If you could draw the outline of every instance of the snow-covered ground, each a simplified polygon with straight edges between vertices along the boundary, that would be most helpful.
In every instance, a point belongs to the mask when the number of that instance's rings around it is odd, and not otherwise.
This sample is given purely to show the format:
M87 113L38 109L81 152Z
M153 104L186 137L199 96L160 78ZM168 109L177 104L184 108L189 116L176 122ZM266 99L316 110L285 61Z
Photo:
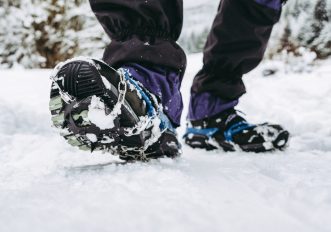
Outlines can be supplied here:
M292 134L291 145L286 151L264 154L209 152L194 150L184 146L184 155L178 160L163 159L158 161L120 165L108 164L114 158L108 154L94 154L84 153L70 147L50 126L50 116L48 111L49 77L50 71L35 70L31 71L21 70L0 71L0 232L32 231L36 232L135 231L269 231L281 232L306 231L331 231L331 81L330 76L331 68L326 64L310 74L289 74L281 73L277 76L266 78L261 77L261 67L246 77L248 94L243 97L239 108L247 114L247 118L254 122L269 121L282 123ZM193 76L201 64L201 55L194 55L189 57L188 71L183 84L183 96L187 104L190 84ZM181 135L184 130L184 125L180 130Z

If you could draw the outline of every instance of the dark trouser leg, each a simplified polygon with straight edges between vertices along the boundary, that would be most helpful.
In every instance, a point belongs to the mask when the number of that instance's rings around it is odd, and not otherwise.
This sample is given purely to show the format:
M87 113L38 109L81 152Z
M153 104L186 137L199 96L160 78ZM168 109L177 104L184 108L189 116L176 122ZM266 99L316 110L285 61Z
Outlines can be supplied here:
M186 56L182 49L177 45L176 41L181 33L183 17L183 0L90 0L91 7L101 24L112 41L105 51L103 59L109 64L115 68L124 67L129 69L135 79L144 85L150 92L159 97L166 113L175 126L179 126L183 105L180 90L181 81L186 67Z
M191 98L189 116L189 120L197 120L215 115L227 109L234 107L238 102L238 98L245 93L245 87L242 80L242 76L256 67L262 59L272 30L274 24L279 20L281 9L281 0L222 0L221 2L204 50L203 67L196 76L191 91Z
M132 63L161 65L183 73L186 66L186 57L183 51L175 42L181 33L183 17L183 4L182 0L155 0L151 1L141 0L90 0L91 7L99 21L112 41L104 53L104 60L112 66L119 67L123 64L131 62Z

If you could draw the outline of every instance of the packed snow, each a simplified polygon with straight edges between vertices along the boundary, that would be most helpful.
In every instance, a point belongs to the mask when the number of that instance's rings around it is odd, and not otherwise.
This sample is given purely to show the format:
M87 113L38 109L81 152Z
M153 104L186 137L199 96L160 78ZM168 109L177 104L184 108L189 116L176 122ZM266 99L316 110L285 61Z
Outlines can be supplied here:
M330 63L325 62L308 73L294 74L281 67L275 75L263 77L264 64L244 78L249 92L242 98L239 109L247 114L247 118L254 123L267 121L280 123L292 133L290 145L286 151L262 154L245 153L241 152L227 153L220 151L208 152L201 150L194 150L184 145L182 157L176 160L164 159L147 163L120 164L117 159L108 154L82 152L71 147L52 128L48 106L50 82L49 77L51 70L16 70L0 71L1 84L0 93L0 232L33 231L37 232L108 231L235 231L276 231L325 232L331 230L331 94ZM201 65L202 56L198 54L189 56L187 72L182 86L186 112L192 78ZM182 118L183 125L179 130L180 137L185 132L185 117Z
M93 124L97 125L100 129L104 130L110 128L114 128L115 124L114 125L114 120L120 113L120 107L117 107L118 112L112 113L108 115L105 114L106 110L106 107L99 97L93 96L91 100L91 104L89 105L88 118Z

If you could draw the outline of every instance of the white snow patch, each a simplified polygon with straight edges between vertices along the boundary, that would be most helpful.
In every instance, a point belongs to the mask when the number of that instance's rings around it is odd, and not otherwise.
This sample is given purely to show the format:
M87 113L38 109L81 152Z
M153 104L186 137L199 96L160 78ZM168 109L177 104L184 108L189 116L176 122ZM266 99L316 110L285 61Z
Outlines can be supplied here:
M285 140L280 140L277 144L279 147L285 145L286 140L285 142Z
M86 137L92 142L97 142L97 136L95 134L91 134L90 133L86 134Z
M107 136L104 136L101 142L101 143L106 144L107 144L111 143L115 140Z
M105 102L102 102L100 98L96 96L93 96L90 103L89 108L88 117L90 121L101 129L110 129L114 127L114 118L112 114L106 115L106 107L104 103ZM117 112L118 109L115 109L113 110Z
M101 76L102 81L106 88L106 89L111 90L111 83L103 76Z
M259 125L253 129L264 138L264 140L268 142L273 141L276 139L279 133L278 132L276 129L267 125Z
M264 141L263 146L266 150L270 150L274 148L273 144L271 143L273 142L265 142Z

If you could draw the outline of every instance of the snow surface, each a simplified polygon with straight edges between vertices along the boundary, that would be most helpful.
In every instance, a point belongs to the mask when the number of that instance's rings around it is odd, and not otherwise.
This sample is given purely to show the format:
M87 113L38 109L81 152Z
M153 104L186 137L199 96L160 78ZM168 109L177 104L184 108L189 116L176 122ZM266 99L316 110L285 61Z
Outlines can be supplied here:
M50 70L18 70L0 71L1 84L0 89L0 232L32 231L36 232L109 231L260 231L301 231L331 231L331 93L330 64L326 63L309 74L293 74L279 71L277 76L262 78L263 65L245 78L248 92L241 100L240 109L247 114L247 118L254 122L268 121L282 123L292 134L291 145L286 151L264 154L209 152L194 150L184 145L184 155L176 160L164 159L147 163L137 163L125 165L110 164L117 160L108 154L97 153L93 155L79 151L67 144L50 126L50 115L48 111L49 81ZM186 112L192 78L201 65L201 55L189 56L188 70L183 85ZM184 133L185 117L183 117L183 126L179 131L180 135Z

